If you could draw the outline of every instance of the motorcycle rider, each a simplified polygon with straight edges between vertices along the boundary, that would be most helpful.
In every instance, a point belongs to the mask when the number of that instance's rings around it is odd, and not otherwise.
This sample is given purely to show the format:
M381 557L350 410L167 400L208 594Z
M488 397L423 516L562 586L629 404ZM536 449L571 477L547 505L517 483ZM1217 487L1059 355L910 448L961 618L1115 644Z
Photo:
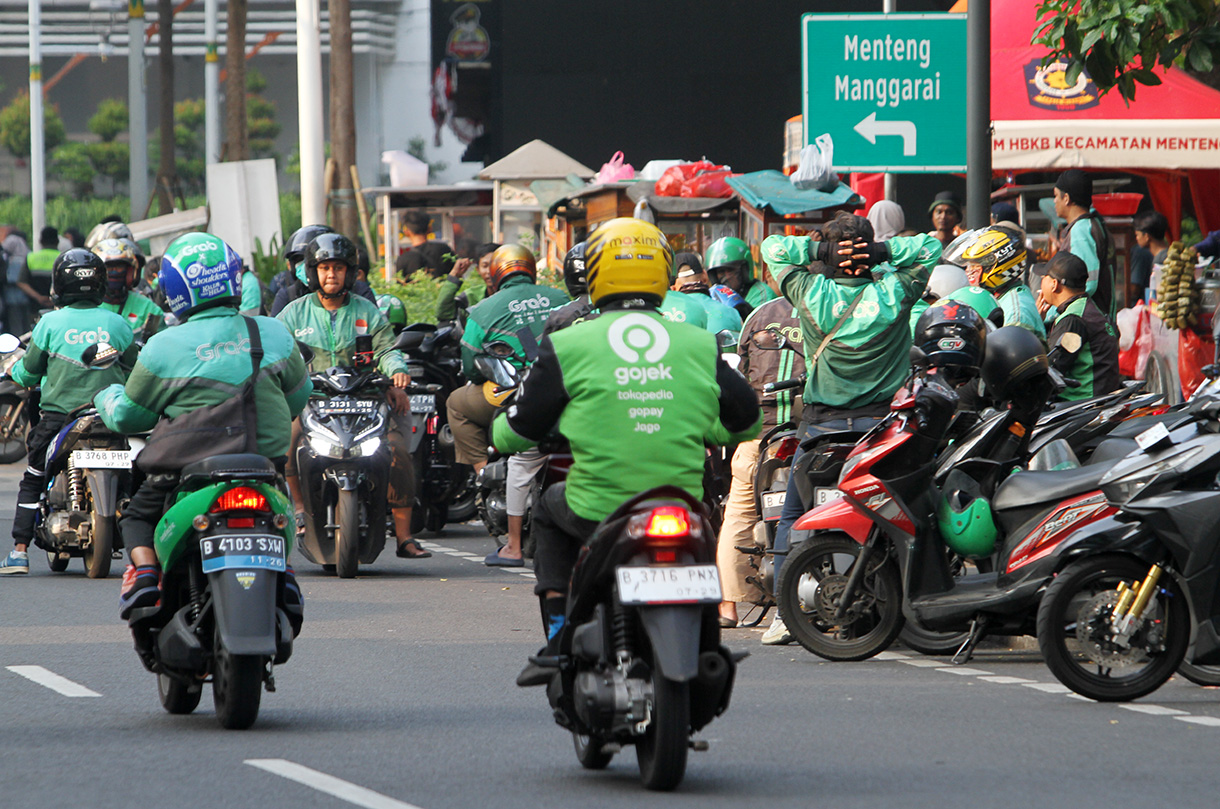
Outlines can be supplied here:
M678 291L678 273L680 268L675 261L670 271L669 278L669 290L665 295L659 308L659 312L668 320L675 322L684 322L704 329L708 327L707 309L695 297Z
M271 288L274 293L274 297L270 312L271 316L277 317L288 304L303 297L310 291L305 262L305 250L312 240L321 234L335 232L325 225L306 225L294 232L285 245L283 256L288 269L276 275L272 281ZM376 304L376 295L367 282L355 279L353 275L351 290L356 294Z
M137 254L128 240L111 238L98 242L92 250L103 260L107 274L107 287L102 306L109 311L117 313L127 321L133 332L137 341L143 343L161 328L164 314L163 310L149 299L134 290L140 264Z
M969 286L969 279L964 269L952 264L942 264L933 269L923 296L912 307L910 318L910 324L913 334L919 318L932 304L946 297L963 287Z
M495 447L504 452L518 452L539 443L558 425L571 444L573 462L567 482L547 488L533 512L537 543L535 566L548 646L553 644L564 622L567 584L580 549L600 522L623 502L643 490L666 484L680 486L697 497L701 494L706 443L727 444L755 437L760 423L757 399L744 378L724 364L714 337L705 331L665 320L656 310L667 291L672 253L665 237L653 224L621 217L605 223L589 238L586 256L590 302L602 312L597 319L543 337L537 362L518 390L516 401L493 424ZM544 684L553 671L530 663L517 679L520 686Z
M315 352L309 368L316 373L337 366L352 366L357 336L367 333L371 338L380 371L392 380L394 387L387 390L387 397L394 414L386 438L392 457L388 495L397 543L397 555L402 558L429 558L431 553L423 550L412 537L410 525L414 499L414 468L409 446L412 424L408 396L402 391L410 385L406 361L398 351L389 350L393 340L393 329L376 305L352 293L357 263L356 245L338 233L321 233L306 248L304 261L310 294L291 303L278 316L298 340ZM299 420L293 423L286 478L295 503L299 510L303 501L296 466L296 449L302 435ZM304 527L304 514L298 510L298 527Z
M724 237L712 243L705 254L703 263L710 278L717 283L726 285L744 297L747 303L752 309L778 296L769 286L757 278L754 260L749 247L744 240L734 237Z
M451 393L446 403L450 427L454 438L457 463L473 466L477 473L487 464L488 429L500 406L487 400L482 387L485 380L475 368L473 359L483 353L483 345L490 341L503 341L513 348L515 358L510 362L522 370L532 359L550 313L566 303L566 297L557 290L536 284L536 264L533 254L525 247L512 244L499 247L493 255L489 271L488 289L492 294L470 310L461 343L464 374L469 383Z
M437 321L440 323L458 320L458 308L457 298L467 273L471 267L475 266L486 287L488 281L492 255L501 245L494 243L485 243L476 248L473 258L463 258L458 260L443 280L437 300ZM468 305L476 304L483 299L484 293L473 287L466 294Z
M39 421L27 435L28 465L20 484L12 531L15 548L0 564L0 574L28 574L28 546L34 535L36 508L46 490L45 458L49 444L70 419L71 411L90 402L95 392L112 383L123 381L136 361L138 349L126 320L100 306L107 287L107 271L100 257L85 248L74 248L58 256L52 269L51 297L58 308L44 315L35 326L25 356L11 368L12 381L29 388L42 384ZM85 367L78 359L87 345L105 343L123 354L118 362L105 369Z
M159 265L158 281L179 324L152 336L125 385L112 383L92 398L105 425L116 432L129 434L150 431L161 418L173 418L237 395L252 372L247 325L237 310L241 297L241 259L232 248L210 233L189 233L171 242ZM269 317L255 318L264 353L255 387L258 421L257 445L259 454L281 462L288 446L288 421L303 408L312 387L299 352L286 328ZM134 609L155 605L160 595L160 573L153 545L154 526L163 514L166 495L177 486L177 474L148 476L124 509L119 526L129 558L120 596L120 616L126 618ZM301 597L290 565L286 577L286 598L298 616Z
M1042 340L1046 340L1046 331L1033 294L1024 281L1027 264L1027 252L1022 234L1006 226L994 225L987 229L961 253L960 260L966 264L966 272L971 284L986 289L994 295L1004 313L1004 325L1018 325L1031 331Z
M1078 387L1068 387L1058 395L1064 401L1079 401L1108 393L1121 387L1122 382L1118 367L1119 346L1116 327L1086 292L1089 276L1087 265L1080 257L1062 250L1036 271L1041 275L1040 288L1041 296L1048 308L1054 306L1058 313L1048 339L1048 358L1052 366L1064 376L1079 383Z
M552 312L544 327L544 335L586 320L595 311L589 299L587 287L587 274L585 258L587 243L582 241L576 244L566 253L563 264L563 279L565 287L572 300Z
M676 253L674 260L676 271L672 289L696 301L704 308L707 320L706 329L714 334L727 330L733 337L733 343L739 338L742 328L742 316L734 307L720 301L713 296L710 287L710 281L697 254L688 252Z
M940 261L942 250L937 237L927 234L873 242L873 228L866 218L841 211L821 228L821 242L806 237L770 236L762 244L762 254L788 300L797 308L806 347L807 384L802 394L803 408L798 438L833 430L868 430L888 413L890 401L906 377L911 343L910 310L923 294L932 268ZM802 515L802 506L794 469L803 452L798 449L793 458L793 469L775 539L777 581L792 524ZM792 637L778 616L762 639L765 644L790 643Z

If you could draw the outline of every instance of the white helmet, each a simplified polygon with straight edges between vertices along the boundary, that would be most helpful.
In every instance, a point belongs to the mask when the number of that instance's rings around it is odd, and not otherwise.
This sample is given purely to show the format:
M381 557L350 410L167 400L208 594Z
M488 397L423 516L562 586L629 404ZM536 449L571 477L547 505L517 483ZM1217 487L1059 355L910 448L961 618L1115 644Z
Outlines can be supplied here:
M929 278L925 294L935 300L942 299L961 288L969 285L968 277L962 268L952 264L943 264L935 267Z

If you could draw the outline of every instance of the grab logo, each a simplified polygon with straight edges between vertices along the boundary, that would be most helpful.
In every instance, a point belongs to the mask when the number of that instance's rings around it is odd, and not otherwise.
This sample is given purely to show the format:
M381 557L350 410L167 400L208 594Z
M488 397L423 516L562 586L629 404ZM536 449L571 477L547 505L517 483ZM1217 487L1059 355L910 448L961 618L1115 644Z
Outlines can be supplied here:
M93 344L99 342L109 342L111 338L108 332L102 328L95 331L83 331L76 329L68 329L64 335L65 341L69 344Z
M669 335L663 325L643 314L632 313L617 319L611 326L608 333L608 341L613 352L626 362L639 362L642 354L645 361L655 363L664 357L669 347L670 341Z

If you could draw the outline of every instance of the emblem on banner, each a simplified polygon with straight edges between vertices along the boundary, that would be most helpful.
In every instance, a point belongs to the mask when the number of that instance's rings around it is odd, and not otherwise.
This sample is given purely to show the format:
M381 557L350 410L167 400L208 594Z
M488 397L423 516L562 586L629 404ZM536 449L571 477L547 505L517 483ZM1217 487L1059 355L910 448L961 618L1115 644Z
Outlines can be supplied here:
M1067 64L1061 61L1056 61L1043 66L1040 59L1033 59L1025 67L1030 106L1056 111L1071 112L1092 108L1099 104L1099 90L1085 71L1082 71L1073 85L1067 84Z

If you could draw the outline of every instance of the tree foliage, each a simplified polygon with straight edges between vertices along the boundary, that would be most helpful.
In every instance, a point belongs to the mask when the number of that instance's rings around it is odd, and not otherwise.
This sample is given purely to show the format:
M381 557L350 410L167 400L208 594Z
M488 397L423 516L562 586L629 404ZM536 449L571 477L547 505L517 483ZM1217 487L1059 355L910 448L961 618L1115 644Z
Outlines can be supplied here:
M1137 85L1158 85L1163 82L1157 72L1176 65L1196 73L1209 73L1220 60L1220 7L1215 0L1145 0L1141 2L1118 2L1114 0L1043 0L1038 9L1038 24L1031 41L1052 49L1047 61L1062 60L1067 66L1066 81L1070 87L1085 69L1102 93L1115 89L1128 101L1135 99Z
M114 141L117 136L128 129L128 108L125 100L118 98L111 98L100 101L96 112L88 121L87 128L104 142L109 143Z
M9 105L0 110L0 142L10 153L19 158L29 158L31 153L30 112L30 98L27 90L20 90ZM67 139L64 125L55 106L44 102L44 148L48 154Z
M93 192L93 182L96 172L88 152L88 144L74 142L69 142L56 147L50 154L50 158L47 168L49 176L70 186L75 195L84 196Z

